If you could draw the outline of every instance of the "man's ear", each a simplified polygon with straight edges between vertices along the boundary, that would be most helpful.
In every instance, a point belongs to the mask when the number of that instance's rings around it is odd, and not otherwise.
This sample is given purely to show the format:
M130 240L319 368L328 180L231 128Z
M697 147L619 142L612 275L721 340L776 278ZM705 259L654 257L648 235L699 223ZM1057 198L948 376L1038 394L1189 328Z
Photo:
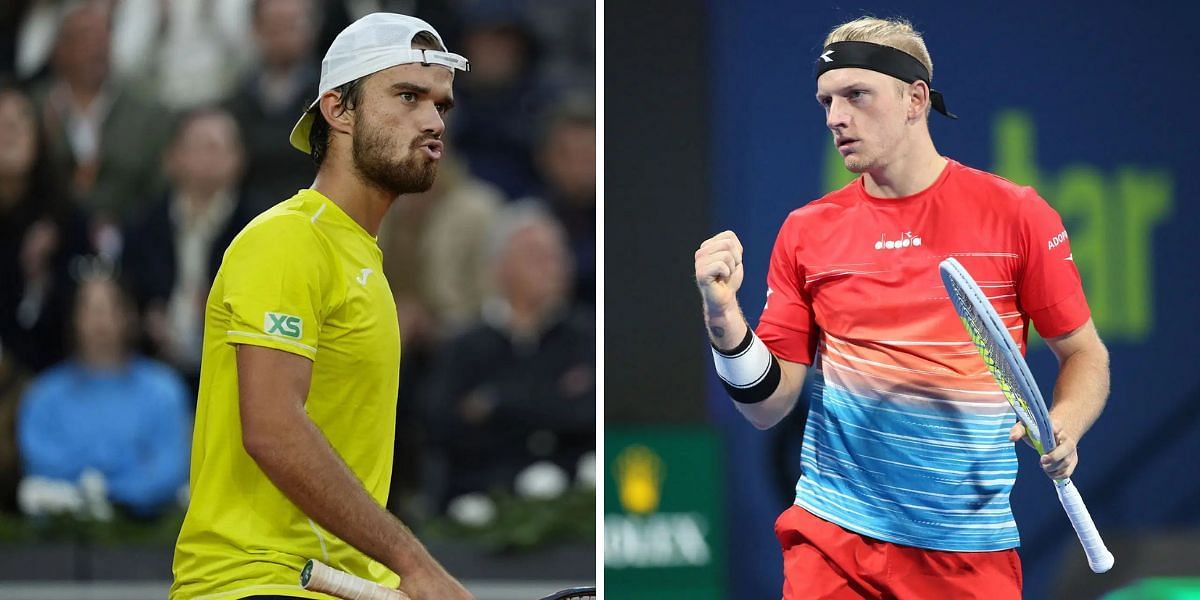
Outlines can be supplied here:
M331 129L343 133L351 133L354 121L354 116L353 111L347 110L341 101L341 94L331 91L322 96L319 102L319 109Z
M910 84L906 94L907 104L907 119L914 120L925 117L928 113L931 100L929 85L923 81L918 80Z

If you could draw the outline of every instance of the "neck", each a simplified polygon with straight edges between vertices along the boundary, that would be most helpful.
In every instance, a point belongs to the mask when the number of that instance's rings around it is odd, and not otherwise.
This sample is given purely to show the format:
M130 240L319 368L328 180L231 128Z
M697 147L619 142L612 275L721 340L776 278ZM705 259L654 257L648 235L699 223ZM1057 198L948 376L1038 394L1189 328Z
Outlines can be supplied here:
M176 193L179 199L191 208L206 206L213 200L227 191L228 186L219 185L217 186L200 186L184 188L179 188Z
M511 316L510 327L514 332L525 335L531 335L539 333L551 316L559 308L559 303L533 300L523 300L519 298L510 298Z
M378 236L381 222L395 198L388 192L374 186L370 186L348 169L327 168L323 166L319 171L311 187L332 201L372 236ZM338 157L327 156L326 165L333 163Z
M909 196L925 190L937 180L948 161L937 152L930 137L926 133L915 142L897 152L886 165L866 172L864 180L867 192L873 196L883 198L893 198Z
M91 348L85 347L81 348L79 355L80 362L90 369L102 371L115 371L124 365L126 361L126 357L122 348L119 345L114 347L99 347Z
M271 63L265 64L262 73L264 79L272 81L278 81L285 80L293 76L299 68L299 62L292 62L290 63Z
M68 82L68 86L72 100L77 107L81 109L87 109L101 93L102 85L94 85L87 82L79 81Z

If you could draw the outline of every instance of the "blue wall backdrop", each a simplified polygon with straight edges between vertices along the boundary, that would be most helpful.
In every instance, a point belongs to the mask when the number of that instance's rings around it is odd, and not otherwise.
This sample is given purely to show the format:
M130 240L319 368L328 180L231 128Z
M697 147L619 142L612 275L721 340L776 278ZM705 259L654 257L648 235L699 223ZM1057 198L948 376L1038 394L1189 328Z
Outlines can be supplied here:
M761 310L768 254L785 214L848 179L833 150L814 91L812 65L829 28L864 14L907 17L923 33L934 60L934 87L942 91L958 122L932 115L931 130L940 153L1033 186L1063 214L1099 329L1111 352L1113 384L1107 411L1082 443L1076 481L1105 535L1200 526L1200 425L1200 364L1190 342L1200 331L1200 261L1200 180L1195 175L1199 150L1200 55L1193 30L1200 16L1197 3L1134 2L880 3L821 5L817 3L709 1L710 18L712 230L733 229L745 245L746 281L739 296L752 324ZM786 471L799 446L791 420L778 431L758 432L739 418L713 378L709 386L709 412L726 440L731 538L731 598L770 598L779 596L780 563L771 525L790 500L777 472ZM1047 480L1038 471L1031 452L1020 450L1022 472L1011 500L1022 532L1027 598L1047 597L1061 564L1081 554ZM1030 350L1029 360L1044 390L1052 389L1057 364L1043 343Z

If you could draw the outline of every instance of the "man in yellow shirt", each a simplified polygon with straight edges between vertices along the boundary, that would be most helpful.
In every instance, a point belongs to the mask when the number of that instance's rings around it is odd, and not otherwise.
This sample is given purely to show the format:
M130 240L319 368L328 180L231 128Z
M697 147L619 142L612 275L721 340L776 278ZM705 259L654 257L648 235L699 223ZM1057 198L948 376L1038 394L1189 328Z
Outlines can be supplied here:
M400 14L374 13L354 22L336 37L323 60L319 95L292 131L291 143L319 164L313 185L255 218L230 244L207 300L202 367L191 462L191 503L175 549L171 600L219 600L261 597L329 598L298 587L299 572L307 559L315 558L342 570L404 591L415 600L470 599L469 593L435 561L407 528L384 508L391 474L400 347L395 305L384 275L376 235L385 212L399 195L426 191L432 184L442 152L443 116L451 107L454 70L469 70L466 58L447 52L438 33L426 22Z

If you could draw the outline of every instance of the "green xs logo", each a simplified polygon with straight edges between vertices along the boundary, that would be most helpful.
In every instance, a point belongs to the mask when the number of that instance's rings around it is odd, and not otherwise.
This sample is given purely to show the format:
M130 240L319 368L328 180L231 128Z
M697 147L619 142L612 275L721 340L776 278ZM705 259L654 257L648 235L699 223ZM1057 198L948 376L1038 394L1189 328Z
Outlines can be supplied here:
M280 335L299 339L302 334L302 320L296 316L279 313L267 312L265 316L265 322L264 326L267 334Z

